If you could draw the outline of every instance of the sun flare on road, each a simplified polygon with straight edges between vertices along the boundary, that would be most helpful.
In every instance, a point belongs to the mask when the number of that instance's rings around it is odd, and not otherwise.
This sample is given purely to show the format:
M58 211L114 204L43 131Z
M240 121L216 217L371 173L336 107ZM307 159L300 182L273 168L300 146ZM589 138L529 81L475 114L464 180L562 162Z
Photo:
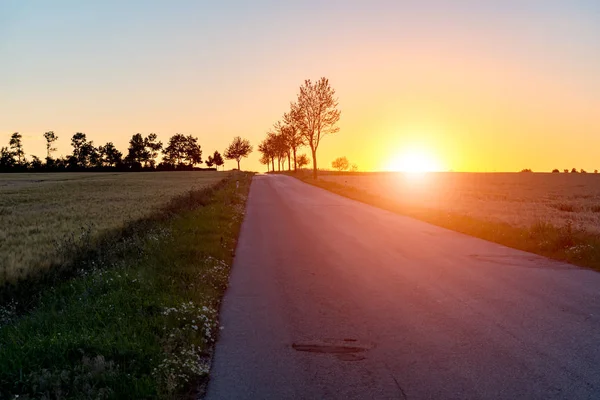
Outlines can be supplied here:
M422 173L427 172L442 171L442 165L433 155L421 149L410 149L401 153L397 156L390 160L386 168L389 171L396 171L414 173Z

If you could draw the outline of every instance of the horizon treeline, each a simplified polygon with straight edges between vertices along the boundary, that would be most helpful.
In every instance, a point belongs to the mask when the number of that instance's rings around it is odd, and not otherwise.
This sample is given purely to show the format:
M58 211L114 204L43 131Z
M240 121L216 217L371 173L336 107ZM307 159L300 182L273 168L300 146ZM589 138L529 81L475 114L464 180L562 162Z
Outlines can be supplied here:
M171 136L165 146L153 132L144 137L140 132L132 135L125 154L118 150L111 141L103 145L95 146L93 141L88 139L85 133L77 132L71 138L72 153L65 156L54 158L53 153L57 151L54 146L59 137L51 130L43 134L46 145L46 156L43 160L35 155L31 155L31 159L27 159L20 132L16 132L11 135L8 146L0 147L0 172L46 171L50 172L71 171L99 171L114 170L118 171L167 170L187 170L202 169L215 170L224 164L223 156L216 150L204 162L208 168L198 168L197 165L203 163L202 156L203 152L197 138L192 136L178 133ZM163 155L159 163L159 155Z

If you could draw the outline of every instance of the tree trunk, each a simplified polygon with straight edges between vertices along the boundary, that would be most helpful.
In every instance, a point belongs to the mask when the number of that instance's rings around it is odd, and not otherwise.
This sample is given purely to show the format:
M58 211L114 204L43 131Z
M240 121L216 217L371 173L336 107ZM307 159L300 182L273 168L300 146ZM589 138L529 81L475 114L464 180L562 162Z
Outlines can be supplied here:
M240 161L238 158L237 163L237 168L239 172L240 169Z
M276 157L272 157L271 159L272 167L272 172L275 172L274 158Z
M292 152L288 151L288 171L291 171L291 153Z
M311 148L313 163L313 177L316 181L317 179L317 167L316 150L312 148Z
M296 153L296 148L293 149L294 165L294 171L297 172L297 168Z
M278 156L278 172L282 171L281 170L281 158L282 157Z

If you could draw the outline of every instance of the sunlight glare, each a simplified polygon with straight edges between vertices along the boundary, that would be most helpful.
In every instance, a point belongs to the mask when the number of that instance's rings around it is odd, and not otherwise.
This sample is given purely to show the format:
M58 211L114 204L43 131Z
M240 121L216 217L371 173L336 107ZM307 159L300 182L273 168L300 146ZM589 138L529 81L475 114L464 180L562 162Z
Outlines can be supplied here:
M442 169L440 162L437 159L427 152L419 149L409 149L391 160L386 169L390 171L394 171L414 173L419 173L441 171Z

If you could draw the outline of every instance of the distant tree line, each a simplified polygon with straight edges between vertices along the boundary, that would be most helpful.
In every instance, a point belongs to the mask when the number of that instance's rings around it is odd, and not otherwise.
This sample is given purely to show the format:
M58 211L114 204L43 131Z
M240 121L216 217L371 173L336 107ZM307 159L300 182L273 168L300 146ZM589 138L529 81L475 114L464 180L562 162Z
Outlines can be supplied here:
M584 174L588 172L584 169L577 170L576 168L572 168L571 170L567 169L565 169L564 168L563 173L575 173L573 174L580 173ZM523 173L527 173L534 172L530 169L522 169L521 172ZM554 169L550 172L555 173L559 173L562 172L558 169ZM598 170L596 169L592 172L597 174L598 172Z
M315 83L307 79L300 88L296 101L290 104L290 109L283 114L282 120L276 122L268 132L266 138L259 144L258 149L261 154L260 162L267 166L268 171L275 171L277 162L277 171L285 170L286 162L288 170L291 171L293 162L294 171L309 164L309 160L307 154L298 154L299 149L306 145L311 150L313 169L313 177L317 178L317 151L322 138L330 134L336 133L340 129L335 125L339 120L341 112L337 109L338 101L335 97L335 90L330 86L327 78L323 77Z
M144 136L140 133L133 134L129 142L129 146L125 155L111 142L98 146L88 139L85 133L77 132L71 138L72 153L63 157L52 157L56 149L55 144L59 137L52 131L43 133L46 144L46 158L42 161L39 157L32 155L30 160L26 157L22 141L22 135L16 132L11 135L8 147L0 147L0 172L46 171L50 172L67 171L103 171L107 170L126 171L159 170L189 170L200 169L196 166L202 163L202 150L197 138L190 135L176 134L172 136L164 147L154 132ZM252 148L247 140L236 137L233 142L225 151L225 158L237 160L239 169L239 161L251 152ZM207 168L215 170L224 165L224 160L219 151L215 151L206 161ZM158 156L162 154L162 159L158 164ZM242 142L242 148L239 148L239 142Z

